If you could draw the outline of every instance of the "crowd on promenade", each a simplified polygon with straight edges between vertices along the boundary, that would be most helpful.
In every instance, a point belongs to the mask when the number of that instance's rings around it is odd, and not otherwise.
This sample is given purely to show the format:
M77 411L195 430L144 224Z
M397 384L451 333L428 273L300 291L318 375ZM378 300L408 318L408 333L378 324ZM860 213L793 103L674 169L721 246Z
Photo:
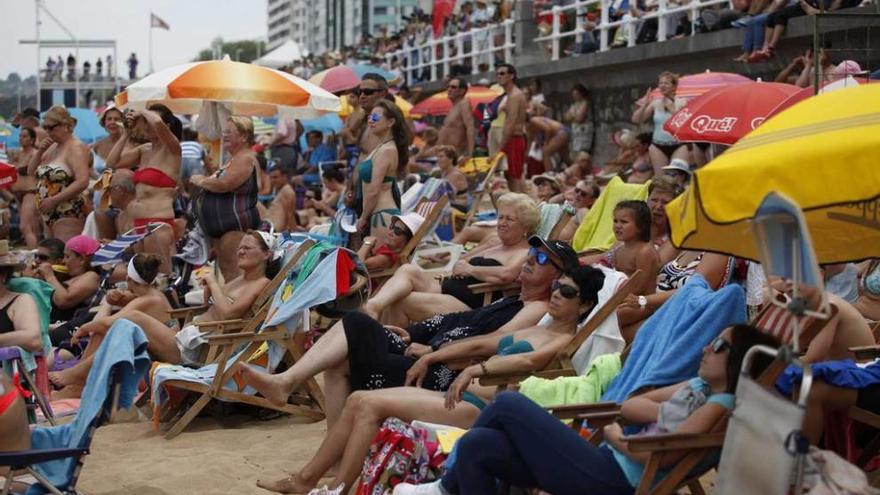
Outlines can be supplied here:
M206 247L213 269L194 271L194 285L210 308L198 318L203 322L258 318L253 303L278 275L280 233L310 234L348 249L372 277L370 299L319 334L309 349L286 369L268 373L237 365L237 379L273 403L283 404L308 381L322 373L327 435L312 459L289 475L270 474L256 485L277 493L341 494L356 486L360 493L429 494L494 494L498 482L554 494L635 493L647 462L618 423L576 430L544 409L566 405L546 398L565 396L585 382L597 388L588 400L615 400L623 419L648 435L660 432L707 433L730 414L745 353L756 345L777 347L783 344L760 317L776 297L799 297L807 311L835 310L804 346L803 362L864 377L842 382L833 371L818 376L802 432L812 445L821 445L831 413L857 406L880 414L880 364L856 367L852 348L875 345L880 309L880 261L822 265L822 288L765 277L760 265L725 254L681 249L671 244L666 205L691 188L694 173L724 149L679 141L662 126L685 102L679 95L679 75L667 70L632 108L632 129L614 133L615 157L598 164L591 153L595 136L589 90L581 84L571 88L569 104L554 113L538 80L520 81L515 65L496 63L493 75L498 97L475 106L466 98L470 83L459 75L444 78L448 107L436 128L414 120L405 109L410 93L372 71L345 95L348 109L339 132L306 131L298 120L281 116L272 130L258 137L251 117L231 116L222 123L222 150L197 133L188 116L179 116L158 102L136 111L109 106L99 116L108 137L88 146L75 136L76 120L64 106L22 110L12 122L20 128L20 148L9 154L19 179L2 199L16 210L18 230L0 248L0 346L43 352L37 297L6 286L17 279L38 279L48 285L51 352L46 354L53 399L80 398L102 343L121 319L142 329L153 361L195 367L205 344L168 311L185 303L172 288L183 267L179 256L192 240ZM532 378L507 392L477 383L482 376L530 374L553 365L624 280L626 293L604 318L612 321L613 354L591 357L577 376L559 380ZM448 197L450 206L437 223L450 225L449 243L463 253L442 278L407 259L404 249L426 223L425 213L405 205L403 197L418 187L431 191L430 202ZM0 432L0 452L28 447L17 389L0 372ZM152 230L114 266L92 266L100 247L124 233ZM467 429L441 469L437 443L428 439L425 422ZM863 72L854 61L823 61L828 82ZM813 83L807 55L779 77L806 86ZM600 248L580 251L600 224L613 234ZM8 243L29 251L26 258L5 251ZM757 377L770 363L759 359L751 371ZM290 67L305 76L309 61ZM597 366L610 370L598 386ZM605 439L599 446L584 439L593 434ZM476 284L490 284L489 297ZM335 55L319 63L336 64Z

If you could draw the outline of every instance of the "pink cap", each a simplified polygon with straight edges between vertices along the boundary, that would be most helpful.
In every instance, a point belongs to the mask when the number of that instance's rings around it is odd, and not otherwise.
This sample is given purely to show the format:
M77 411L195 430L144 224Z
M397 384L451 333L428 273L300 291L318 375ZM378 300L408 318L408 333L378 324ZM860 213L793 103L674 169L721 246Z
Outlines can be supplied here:
M859 75L866 74L868 71L863 70L858 63L852 60L844 60L832 70L832 75L844 77L848 75Z
M101 246L97 240L85 235L77 235L68 240L66 244L66 248L82 256L92 256Z

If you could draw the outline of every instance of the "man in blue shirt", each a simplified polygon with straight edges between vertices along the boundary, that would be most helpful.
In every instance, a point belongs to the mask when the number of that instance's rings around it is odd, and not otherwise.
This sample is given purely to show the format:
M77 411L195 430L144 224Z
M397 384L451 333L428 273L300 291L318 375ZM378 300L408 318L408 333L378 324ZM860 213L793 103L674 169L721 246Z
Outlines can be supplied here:
M305 160L308 165L304 170L301 169L299 175L293 178L293 182L298 185L313 186L320 185L321 179L319 165L324 162L331 162L337 160L336 148L327 145L323 141L323 133L318 130L313 130L306 133L307 150L304 156Z

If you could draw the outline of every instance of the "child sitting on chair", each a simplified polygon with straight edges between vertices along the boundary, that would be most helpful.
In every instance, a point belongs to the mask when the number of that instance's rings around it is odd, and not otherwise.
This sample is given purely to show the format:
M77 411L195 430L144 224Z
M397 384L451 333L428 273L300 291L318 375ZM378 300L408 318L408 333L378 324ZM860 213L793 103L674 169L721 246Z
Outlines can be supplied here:
M371 235L365 238L362 245L357 254L364 262L369 271L374 272L392 267L397 262L399 254L417 231L418 231L424 220L422 216L414 212L393 216L391 225L381 242Z

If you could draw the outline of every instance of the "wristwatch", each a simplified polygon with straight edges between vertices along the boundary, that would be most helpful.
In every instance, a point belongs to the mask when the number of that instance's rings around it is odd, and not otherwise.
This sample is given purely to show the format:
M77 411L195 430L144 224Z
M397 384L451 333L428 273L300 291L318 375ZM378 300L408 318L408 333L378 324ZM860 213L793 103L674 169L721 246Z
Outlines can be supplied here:
M639 307L644 310L647 306L647 297L643 295L639 295L638 297L638 301Z

